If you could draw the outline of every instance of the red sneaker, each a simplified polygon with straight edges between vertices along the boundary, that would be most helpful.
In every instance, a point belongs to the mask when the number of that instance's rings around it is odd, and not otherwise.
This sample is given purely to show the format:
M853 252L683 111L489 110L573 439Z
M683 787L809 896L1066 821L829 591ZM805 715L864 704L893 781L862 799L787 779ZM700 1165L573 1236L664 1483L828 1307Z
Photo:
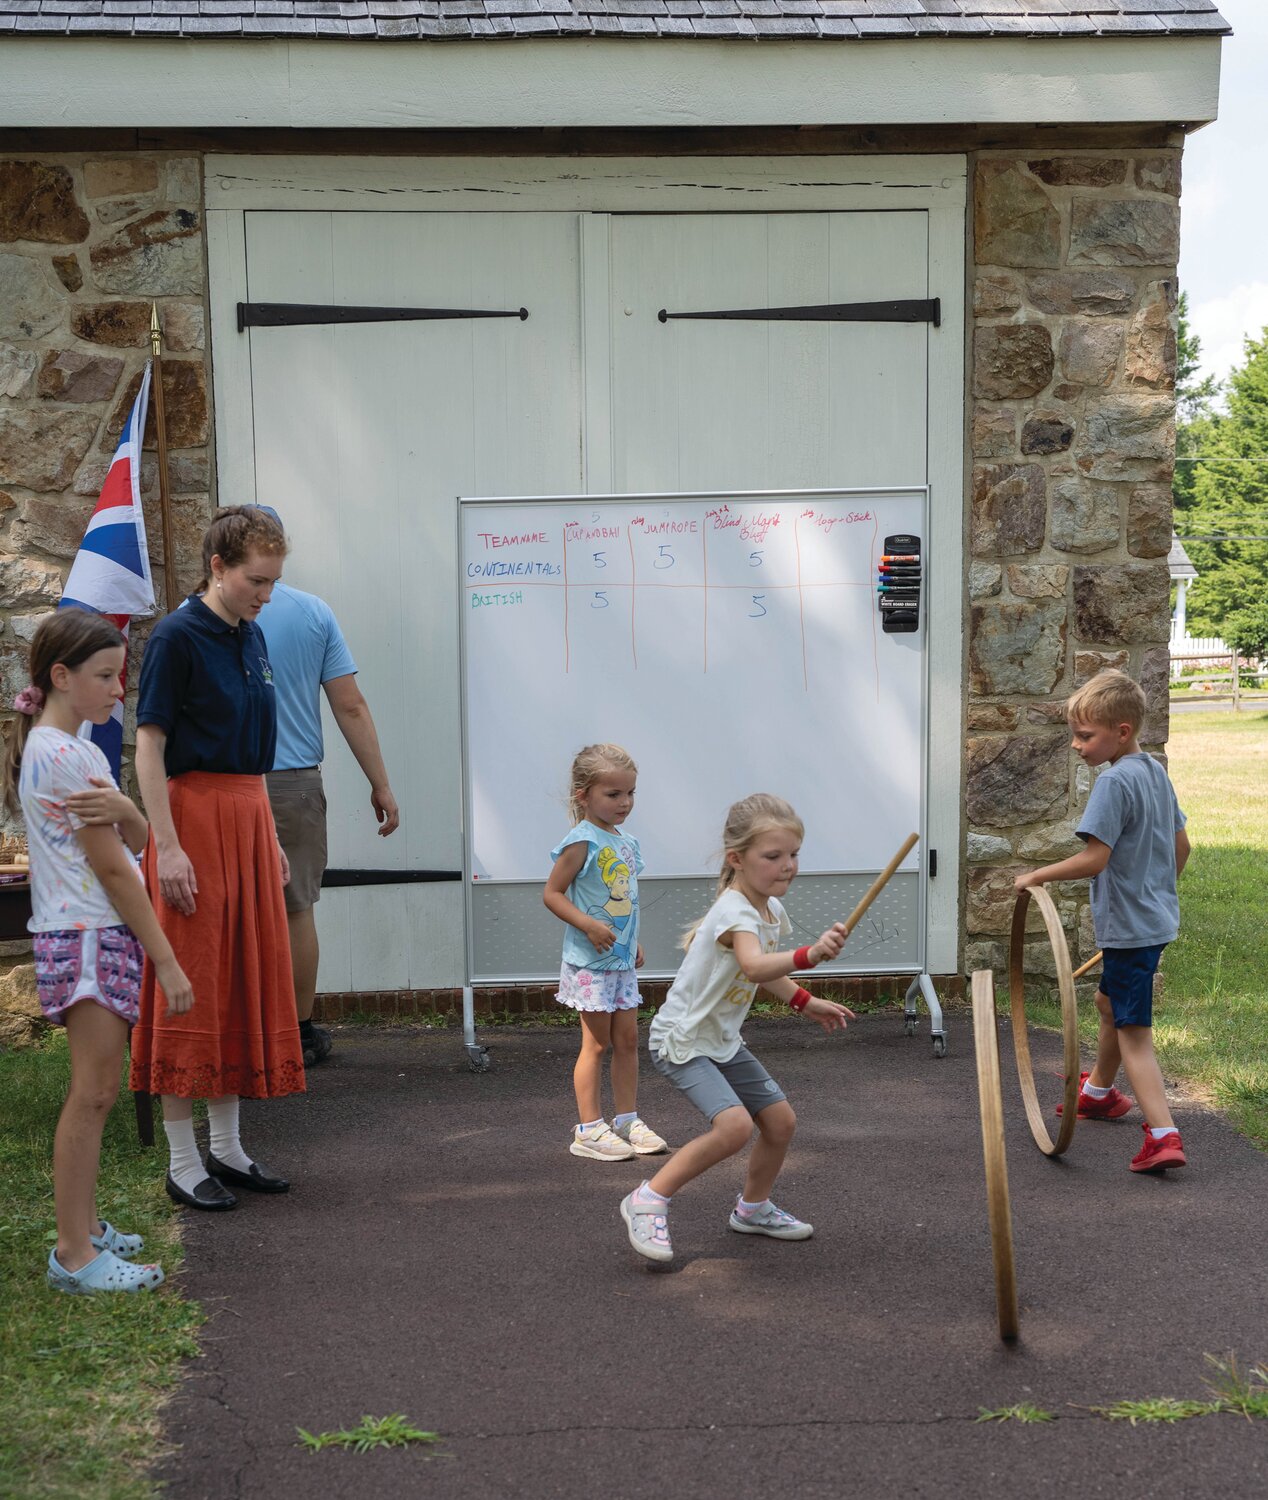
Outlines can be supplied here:
M1090 1075L1089 1070L1080 1074L1080 1091L1078 1097L1077 1119L1118 1119L1134 1108L1134 1101L1113 1086L1104 1098L1095 1098L1083 1092L1083 1085ZM1057 1104L1056 1111L1059 1116L1063 1113L1063 1104Z
M1179 1133L1173 1129L1161 1138L1154 1138L1147 1123L1143 1128L1145 1137L1143 1147L1130 1163L1131 1170L1137 1172L1160 1172L1169 1168L1184 1167L1187 1163Z

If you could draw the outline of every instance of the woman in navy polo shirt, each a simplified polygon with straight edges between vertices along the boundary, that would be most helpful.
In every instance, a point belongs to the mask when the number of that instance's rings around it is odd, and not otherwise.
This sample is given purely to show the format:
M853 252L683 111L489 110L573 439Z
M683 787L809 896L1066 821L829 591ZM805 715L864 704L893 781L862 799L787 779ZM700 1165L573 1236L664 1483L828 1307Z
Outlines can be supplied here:
M132 1040L131 1087L161 1096L171 1155L166 1190L175 1201L202 1209L231 1209L237 1201L229 1186L282 1193L290 1184L259 1167L241 1148L238 1124L239 1097L264 1098L302 1091L305 1086L282 885L288 877L263 779L274 758L277 711L265 637L256 621L282 571L287 542L279 525L256 507L230 507L219 511L203 540L204 582L183 607L158 622L147 644L140 677L136 762L139 787L152 828L144 859L145 879L163 928L194 990L194 1005L183 1015L168 1014L151 965L145 967L138 1022ZM211 1147L204 1166L195 1142L191 1109L195 1098L207 1099Z

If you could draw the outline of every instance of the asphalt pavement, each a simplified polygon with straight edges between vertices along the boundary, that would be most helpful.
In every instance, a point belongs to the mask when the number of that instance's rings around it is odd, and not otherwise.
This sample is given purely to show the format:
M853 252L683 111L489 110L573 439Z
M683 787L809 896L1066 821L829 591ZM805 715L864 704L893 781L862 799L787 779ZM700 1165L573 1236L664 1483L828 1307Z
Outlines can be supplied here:
M722 1497L1105 1497L1110 1500L1261 1496L1268 1493L1268 1424L1220 1415L1159 1427L1110 1422L1089 1410L1126 1398L1207 1396L1205 1355L1233 1351L1245 1365L1268 1360L1268 1161L1216 1114L1175 1096L1190 1167L1155 1178L1127 1172L1141 1135L1138 1120L1081 1123L1065 1161L1048 1161L1030 1143L1004 1027L1005 1106L1023 1336L1014 1348L997 1338L970 1016L949 1014L950 1056L935 1061L926 1035L905 1038L900 1014L870 1014L834 1038L801 1019L749 1023L746 1039L792 1099L800 1124L775 1200L816 1226L811 1241L784 1244L727 1230L741 1168L729 1162L681 1191L671 1213L675 1262L654 1268L629 1249L617 1204L646 1173L646 1161L602 1163L571 1157L573 1032L549 1028L492 1031L492 1070L473 1075L455 1032L344 1030L304 1096L242 1106L244 1144L295 1186L285 1197L249 1196L229 1215L184 1211L187 1260L179 1284L209 1312L202 1348L165 1416L172 1454L157 1474L173 1500L549 1497L567 1500L712 1500ZM322 1433L395 1412L446 1438L440 1451L305 1452L296 1429ZM692 1108L645 1066L639 1109L674 1144L700 1129ZM1048 1424L979 1424L979 1412L1029 1402L1056 1414ZM1058 1038L1042 1033L1031 1041L1052 1104L1060 1097Z

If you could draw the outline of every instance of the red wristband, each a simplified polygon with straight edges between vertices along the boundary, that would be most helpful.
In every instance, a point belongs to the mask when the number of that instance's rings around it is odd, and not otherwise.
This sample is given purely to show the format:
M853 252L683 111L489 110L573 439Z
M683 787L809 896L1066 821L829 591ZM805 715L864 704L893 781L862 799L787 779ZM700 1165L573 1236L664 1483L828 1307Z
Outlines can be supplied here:
M790 1007L799 1012L803 1011L810 1000L813 998L810 992L799 986L793 997L790 998L789 1003Z
M810 946L806 945L794 950L794 971L810 969L816 966L810 959Z

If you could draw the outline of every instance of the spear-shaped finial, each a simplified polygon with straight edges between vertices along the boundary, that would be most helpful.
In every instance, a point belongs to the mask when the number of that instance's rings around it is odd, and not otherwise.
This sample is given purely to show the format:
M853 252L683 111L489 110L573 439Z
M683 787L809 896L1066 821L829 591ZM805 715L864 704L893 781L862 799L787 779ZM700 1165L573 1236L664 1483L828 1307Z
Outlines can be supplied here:
M152 313L149 333L152 350L152 356L157 359L161 352L162 335L156 303L152 303Z

